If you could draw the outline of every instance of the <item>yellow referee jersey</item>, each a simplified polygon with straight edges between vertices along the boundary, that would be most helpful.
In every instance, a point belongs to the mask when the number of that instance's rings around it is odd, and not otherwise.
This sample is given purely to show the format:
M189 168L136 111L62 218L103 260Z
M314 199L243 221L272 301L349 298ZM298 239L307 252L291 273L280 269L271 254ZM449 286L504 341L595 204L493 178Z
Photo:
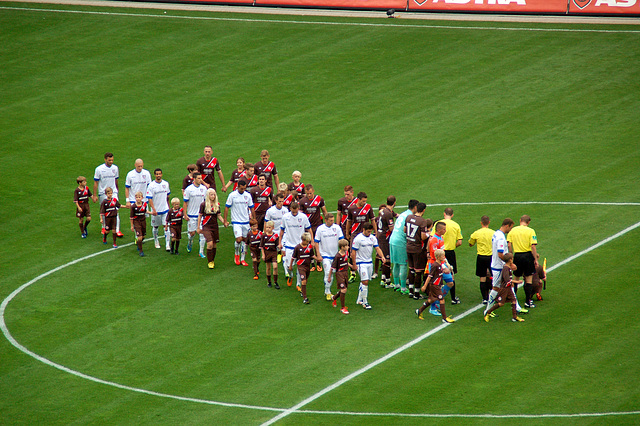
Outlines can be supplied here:
M477 255L492 256L492 238L495 231L489 228L484 228L484 227L477 230L471 234L469 241L470 245L477 245Z
M531 227L519 225L514 227L509 233L507 237L507 242L510 242L512 245L514 253L527 252L532 251L532 245L537 244L537 237L535 232Z
M446 231L443 236L444 244L444 250L455 250L457 241L462 239L461 229L458 223L450 219L443 219L435 222L432 228L431 235L435 235L436 223L440 222L444 222L446 225Z

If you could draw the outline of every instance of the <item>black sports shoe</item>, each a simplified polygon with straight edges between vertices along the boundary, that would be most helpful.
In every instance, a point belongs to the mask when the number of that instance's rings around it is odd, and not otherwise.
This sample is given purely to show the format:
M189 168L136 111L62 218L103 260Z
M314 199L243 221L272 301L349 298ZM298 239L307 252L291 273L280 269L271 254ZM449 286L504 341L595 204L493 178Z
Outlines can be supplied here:
M276 283L275 282L274 287L275 289L279 290L280 288L280 286Z
M454 305L460 304L462 302L458 299L460 298L455 297L457 298L452 299L451 304Z

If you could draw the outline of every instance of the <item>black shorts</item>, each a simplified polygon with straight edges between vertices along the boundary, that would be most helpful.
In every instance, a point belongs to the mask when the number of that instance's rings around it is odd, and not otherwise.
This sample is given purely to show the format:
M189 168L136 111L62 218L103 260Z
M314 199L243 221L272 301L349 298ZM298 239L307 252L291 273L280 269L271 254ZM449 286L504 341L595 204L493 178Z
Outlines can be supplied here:
M414 270L424 271L426 267L427 263L427 259L422 251L416 253L407 253L407 264L410 269L416 269Z
M477 255L476 266L476 276L483 277L492 276L491 269L491 262L492 256L488 255Z
M445 250L445 256L450 265L452 269L452 274L457 274L457 266L455 250Z
M514 264L518 267L514 272L513 270L513 275L517 277L525 276L525 277L533 275L535 271L535 265L534 258L532 252L520 252L514 254Z

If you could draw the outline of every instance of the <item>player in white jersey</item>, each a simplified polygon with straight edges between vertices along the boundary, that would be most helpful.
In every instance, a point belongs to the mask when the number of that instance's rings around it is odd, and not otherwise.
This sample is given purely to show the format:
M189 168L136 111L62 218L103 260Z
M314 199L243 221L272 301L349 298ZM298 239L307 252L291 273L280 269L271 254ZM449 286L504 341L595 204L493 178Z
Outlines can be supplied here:
M231 219L235 240L235 244L234 261L236 265L249 266L245 260L246 252L246 244L245 239L249 231L250 227L249 223L250 219L255 219L255 213L253 200L251 194L246 191L247 186L247 182L244 178L238 181L237 189L231 192L226 201L223 219L224 226L228 226L229 222L227 220L229 210L231 213Z
M146 197L152 210L152 215L151 222L153 231L153 235L156 248L160 248L158 227L162 227L164 232L166 250L170 253L170 243L171 239L165 228L167 221L167 217L169 210L169 200L170 190L169 183L162 179L163 174L161 168L155 168L154 173L155 179L149 185L147 190Z
M279 232L281 225L283 216L290 211L289 209L283 205L284 199L284 194L278 193L275 197L275 205L271 206L266 212L265 218L265 222L272 221L274 224L274 230L278 230L276 231Z
M144 169L144 164L142 159L136 159L134 165L136 167L127 174L125 182L125 195L127 208L136 203L135 196L136 192L141 192L143 195L147 193L148 186L152 180L151 176L148 170Z
M316 248L316 252L322 257L322 264L324 272L325 295L327 300L332 300L331 286L333 278L329 280L331 273L331 265L339 249L338 245L340 240L344 238L341 227L335 223L335 219L333 213L327 213L324 218L326 222L317 228L314 240Z
M102 203L106 198L105 189L109 187L112 189L114 199L118 200L118 196L119 190L118 186L119 172L119 168L114 164L114 157L112 153L108 152L104 154L105 163L96 167L94 177L94 188L93 190L94 196L97 195L99 199L99 203ZM117 215L116 228L116 235L121 238L123 235L120 231L120 218L118 213ZM102 232L104 235L105 231L103 226Z
M283 253L283 265L285 265L285 274L287 278L288 287L292 285L292 279L293 271L288 269L288 265L290 265L295 247L300 243L303 232L311 232L311 225L306 215L299 211L299 205L297 201L293 201L290 206L290 212L285 214L282 219L280 230L280 242L279 247ZM301 280L297 273L297 286L301 286Z
M184 192L184 202L183 209L188 218L188 225L187 229L188 233L188 239L187 252L191 252L192 248L193 238L196 233L198 222L197 224L200 210L200 206L205 199L207 188L203 183L201 174L198 172L193 172L193 183L186 188ZM204 235L200 233L199 238L199 249L200 257L205 258L204 250L206 245L206 241Z
M506 234L513 228L514 224L513 220L509 218L505 218L502 223L501 227L493 234L492 241L492 252L491 267L494 285L500 282L502 267L503 269L505 263L504 259L504 255L508 253L508 246L506 238ZM489 294L487 306L484 312L483 316L485 316L489 310L494 304L498 291L493 289L492 289Z
M370 222L363 223L363 231L354 238L352 245L352 263L356 263L361 280L358 297L356 303L362 305L365 309L369 310L372 308L368 302L368 284L373 272L373 264L372 260L373 250L375 249L379 257L383 259L383 263L387 262L382 251L378 246L378 242L376 238L372 233L374 228Z

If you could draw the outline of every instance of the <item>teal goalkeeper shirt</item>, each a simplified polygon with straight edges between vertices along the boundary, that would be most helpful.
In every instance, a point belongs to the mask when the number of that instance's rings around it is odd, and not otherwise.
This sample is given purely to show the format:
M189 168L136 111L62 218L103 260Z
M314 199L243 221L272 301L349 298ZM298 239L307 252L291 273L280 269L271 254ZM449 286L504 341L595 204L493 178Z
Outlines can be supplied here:
M408 209L397 217L389 242L390 244L395 245L406 245L406 235L404 231L404 227L406 219L413 212Z

